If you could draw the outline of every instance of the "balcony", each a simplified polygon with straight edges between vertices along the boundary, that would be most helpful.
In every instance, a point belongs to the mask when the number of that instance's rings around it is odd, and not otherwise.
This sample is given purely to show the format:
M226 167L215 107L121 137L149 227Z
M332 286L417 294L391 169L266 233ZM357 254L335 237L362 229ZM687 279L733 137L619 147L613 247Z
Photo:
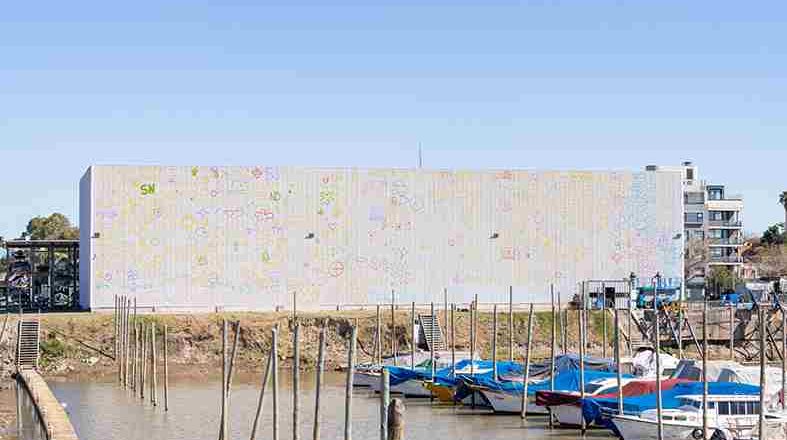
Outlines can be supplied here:
M743 223L739 220L733 219L728 219L726 220L708 220L707 223L709 227L716 228L741 228Z
M742 264L742 257L735 255L727 255L725 256L710 256L709 259L710 264Z
M743 244L743 239L739 237L728 237L724 238L708 238L708 244L712 246L739 246Z

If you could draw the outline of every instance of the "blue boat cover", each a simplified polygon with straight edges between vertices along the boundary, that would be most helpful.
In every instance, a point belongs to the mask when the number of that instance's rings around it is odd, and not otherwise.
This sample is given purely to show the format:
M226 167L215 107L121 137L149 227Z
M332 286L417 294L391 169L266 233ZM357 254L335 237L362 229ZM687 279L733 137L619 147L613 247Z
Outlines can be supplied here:
M582 400L582 406L583 416L587 424L593 423L615 430L607 415L618 412L618 398L612 398L588 397ZM703 382L686 382L677 384L672 388L662 392L662 409L676 409L680 404L678 397L688 395L701 395L703 391ZM728 394L741 395L759 394L760 387L753 385L729 382L708 382L708 393L712 395ZM624 414L631 415L637 415L646 410L656 408L656 393L640 395L624 398L623 407Z

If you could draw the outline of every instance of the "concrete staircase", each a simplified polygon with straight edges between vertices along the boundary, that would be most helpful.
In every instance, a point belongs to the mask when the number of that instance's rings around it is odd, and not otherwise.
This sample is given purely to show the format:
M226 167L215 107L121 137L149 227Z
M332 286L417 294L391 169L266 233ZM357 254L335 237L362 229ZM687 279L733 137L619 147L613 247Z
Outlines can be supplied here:
M39 322L36 320L20 320L18 323L18 332L16 365L18 370L32 369L36 369L38 365L39 353Z
M424 342L427 350L432 351L445 350L445 343L440 325L437 316L429 314L419 314L418 318L420 325L419 327L420 331L419 340Z

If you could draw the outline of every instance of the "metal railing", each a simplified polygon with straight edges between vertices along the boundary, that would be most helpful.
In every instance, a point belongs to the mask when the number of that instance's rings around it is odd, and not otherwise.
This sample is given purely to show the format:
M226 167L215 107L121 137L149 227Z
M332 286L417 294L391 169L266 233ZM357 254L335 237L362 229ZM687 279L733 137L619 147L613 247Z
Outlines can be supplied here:
M743 244L743 239L738 237L726 237L722 238L710 238L707 242L711 245L739 245Z
M742 263L742 257L735 255L728 255L726 256L711 256L708 260L712 263Z
M730 219L726 220L708 220L708 226L727 227L741 227L743 223L739 220Z

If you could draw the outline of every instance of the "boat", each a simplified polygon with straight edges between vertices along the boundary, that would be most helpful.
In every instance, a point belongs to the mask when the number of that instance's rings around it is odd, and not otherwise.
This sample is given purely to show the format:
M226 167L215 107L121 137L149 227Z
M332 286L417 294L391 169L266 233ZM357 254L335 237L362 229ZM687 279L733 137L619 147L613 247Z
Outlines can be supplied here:
M481 393L489 402L496 413L521 413L523 386L522 382L501 382L477 380L471 387ZM528 396L526 410L528 414L540 415L549 414L545 406L536 404L536 392L550 389L553 385L548 377L528 384ZM568 391L575 391L579 389L580 376L578 370L569 370L556 373L554 386L555 390ZM605 379L612 379L616 378L616 373L604 371L589 370L584 373L587 386L592 382Z
M582 422L582 398L578 392L574 391L569 392L561 391L537 391L536 396L536 403L549 409L556 418L557 423L566 426L580 426ZM611 378L594 381L588 384L585 389L586 393L585 398L600 397L617 398L617 378ZM654 392L656 388L656 380L622 378L622 393L623 397L630 397ZM685 381L678 379L663 379L661 383L662 390L670 390L674 385ZM592 420L585 425L589 427L594 425Z
M759 420L760 408L759 395L722 395L707 395L707 425L708 429L703 436L702 426L703 422L702 395L685 395L678 398L681 404L676 408L662 409L663 439L668 440L693 440L710 439L715 430L721 430L729 439L751 439ZM638 415L612 415L612 422L623 440L657 440L657 409L649 409ZM766 418L772 420L784 419L780 414L765 414Z

